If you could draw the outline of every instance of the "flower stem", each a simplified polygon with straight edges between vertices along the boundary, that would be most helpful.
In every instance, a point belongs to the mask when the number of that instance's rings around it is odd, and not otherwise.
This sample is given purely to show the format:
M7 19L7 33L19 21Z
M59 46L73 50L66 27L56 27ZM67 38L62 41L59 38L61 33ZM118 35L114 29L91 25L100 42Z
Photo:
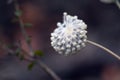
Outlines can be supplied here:
M115 3L118 7L120 10L120 4L119 0L115 0Z
M120 60L120 56L115 53L109 49L99 44L89 40L86 41L91 44L100 48L107 52L119 60Z

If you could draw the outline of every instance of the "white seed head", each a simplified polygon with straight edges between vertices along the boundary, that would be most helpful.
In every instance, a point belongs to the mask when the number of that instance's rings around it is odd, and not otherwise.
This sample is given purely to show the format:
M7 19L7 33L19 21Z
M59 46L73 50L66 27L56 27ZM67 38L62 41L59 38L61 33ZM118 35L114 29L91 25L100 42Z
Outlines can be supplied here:
M69 55L74 54L80 50L81 50L81 48L85 47L85 44L87 40L87 34L86 36L87 30L86 32L87 26L82 20L78 19L78 17L77 16L73 16L69 15L65 12L63 14L63 23L58 22L57 25L58 26L53 32L52 34L51 32L51 39L50 37L51 41L51 44L54 49L60 54L67 55L65 56Z

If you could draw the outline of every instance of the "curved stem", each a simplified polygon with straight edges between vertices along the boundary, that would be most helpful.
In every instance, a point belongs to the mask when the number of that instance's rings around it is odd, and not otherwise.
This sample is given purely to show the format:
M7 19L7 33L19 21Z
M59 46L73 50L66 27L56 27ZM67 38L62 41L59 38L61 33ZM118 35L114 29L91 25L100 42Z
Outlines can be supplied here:
M86 41L91 44L100 48L107 52L119 60L120 60L120 56L115 53L109 49L99 44L89 40Z
M115 0L115 3L118 7L120 10L120 4L119 0Z

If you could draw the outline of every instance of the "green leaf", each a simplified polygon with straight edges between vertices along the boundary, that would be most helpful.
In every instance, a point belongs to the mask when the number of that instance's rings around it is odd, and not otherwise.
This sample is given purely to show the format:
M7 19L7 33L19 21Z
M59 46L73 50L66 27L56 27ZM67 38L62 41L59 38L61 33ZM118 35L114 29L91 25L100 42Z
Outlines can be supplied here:
M13 48L14 47L13 44L8 44L7 47L9 48Z
M13 23L15 23L19 21L19 19L18 18L14 18L10 21Z
M22 15L22 11L21 10L17 10L16 12L15 10L15 15L18 17Z
M29 65L28 63L28 70L32 70L33 66L34 68L35 62L34 60L33 63L32 61Z
M19 56L20 53L16 53L16 56Z
M20 49L19 48L17 49L16 50L15 52L17 57L18 56L20 55Z
M19 54L21 53L21 49L19 48L17 48L15 52L17 54L15 54L18 58L19 56L19 58L22 62L24 59L24 55L23 54Z
M32 27L32 24L30 23L25 23L24 26L30 28L28 27Z
M34 53L35 56L43 56L43 52L39 50L36 50Z
M19 55L20 60L23 61L24 59L24 55Z
M31 42L31 37L29 36L28 36L26 41L28 41L26 42L30 44Z

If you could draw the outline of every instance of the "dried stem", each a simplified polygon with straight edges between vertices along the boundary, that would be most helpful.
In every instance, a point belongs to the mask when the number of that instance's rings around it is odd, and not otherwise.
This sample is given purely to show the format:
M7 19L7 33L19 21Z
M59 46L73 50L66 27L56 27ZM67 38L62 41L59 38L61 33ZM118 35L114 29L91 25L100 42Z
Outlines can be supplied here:
M18 16L20 27L22 31L22 33L24 37L29 48L30 53L29 51L30 55L30 60L29 58L25 60L32 62L31 61L31 58L35 59L33 58L34 54L34 51L31 44L29 42L29 40L28 42L29 37L26 32L24 26L24 24L20 16ZM55 80L61 80L50 68L41 61L40 61L36 59L35 60L40 67L45 71ZM15 5L15 9L16 11L20 11L19 5L17 1L18 0L14 0ZM33 61L33 60L32 59L32 61Z
M115 53L109 49L99 44L89 40L87 40L87 42L100 48L104 50L119 60L120 60L120 56L119 56Z

